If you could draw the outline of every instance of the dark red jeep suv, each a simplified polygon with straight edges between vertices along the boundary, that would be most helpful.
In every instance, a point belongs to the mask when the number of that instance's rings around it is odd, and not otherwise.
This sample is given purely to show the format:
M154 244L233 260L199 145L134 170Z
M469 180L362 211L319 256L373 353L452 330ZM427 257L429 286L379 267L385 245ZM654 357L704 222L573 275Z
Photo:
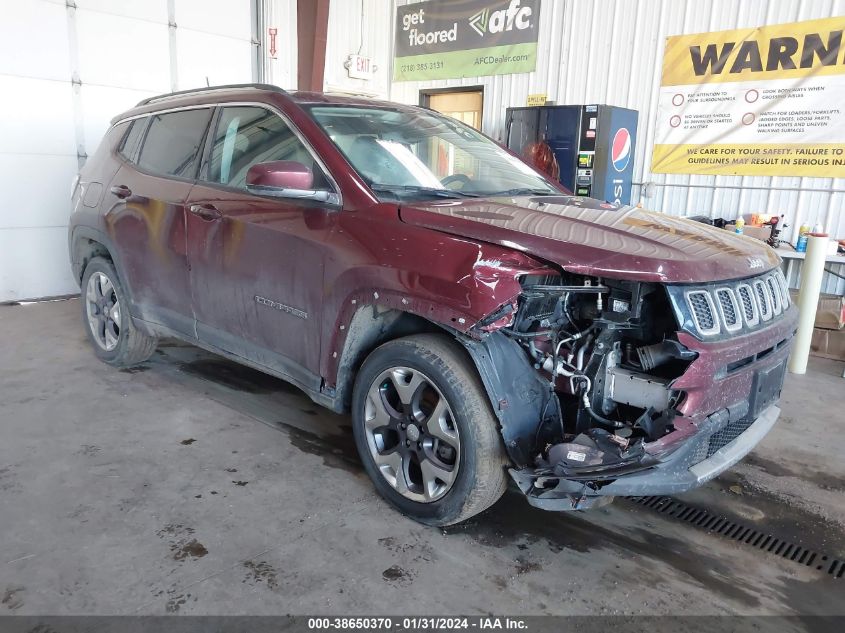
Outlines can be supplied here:
M118 117L75 183L69 240L73 271L82 286L82 318L98 357L118 367L148 360L160 336L176 337L289 381L334 412L350 411L359 454L378 491L399 510L423 523L446 526L491 506L504 492L509 476L534 506L553 510L588 509L620 495L672 494L699 485L734 464L755 446L776 421L786 359L797 322L776 253L758 241L679 218L572 196L499 145L464 124L424 108L246 84L151 97Z

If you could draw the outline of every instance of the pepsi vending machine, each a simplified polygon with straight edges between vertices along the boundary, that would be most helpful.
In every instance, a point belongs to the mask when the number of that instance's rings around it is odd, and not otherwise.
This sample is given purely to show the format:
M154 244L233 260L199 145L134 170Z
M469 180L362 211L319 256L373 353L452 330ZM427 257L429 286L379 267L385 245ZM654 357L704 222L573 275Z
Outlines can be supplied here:
M637 111L614 106L596 104L592 105L568 105L508 108L506 120L507 146L537 168L556 179L576 195L591 197L619 204L631 204L633 161L638 115Z

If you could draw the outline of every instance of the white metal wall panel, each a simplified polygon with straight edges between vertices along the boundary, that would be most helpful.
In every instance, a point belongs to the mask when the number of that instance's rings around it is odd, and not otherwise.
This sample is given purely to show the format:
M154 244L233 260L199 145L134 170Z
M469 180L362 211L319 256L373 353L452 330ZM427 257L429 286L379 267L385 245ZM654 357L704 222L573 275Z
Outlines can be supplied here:
M170 90L170 63L167 9L165 0L154 0L148 3L135 3L124 0L106 3L101 0L78 0L74 18L77 65L74 70L80 79L78 106L82 127L82 135L78 140L88 155L93 153L114 115L130 107L143 98Z
M249 82L252 80L251 60L252 46L249 39L232 38L179 27L177 31L177 61L179 89L209 85L220 85Z
M0 302L57 295L78 291L69 269L67 250L67 227L70 183L79 166L78 151L83 158L95 150L112 117L150 95L204 85L206 76L215 84L252 81L251 6L256 0L74 0L69 8L64 0L0 0L0 120L5 122L0 135L0 187L6 202L0 209ZM175 28L169 25L168 5L175 9Z
M2 31L3 35L0 39L0 73L5 76L28 77L63 81L69 76L68 45L65 3L37 2L14 2L14 0L0 0L0 10L2 10ZM3 91L3 96L13 94Z
M154 94L168 92L169 87L153 91L124 87L85 84L80 88L82 109L82 123L83 137L87 154L93 154L97 147L100 140L110 126L110 120L117 114L131 107L142 99Z
M76 6L106 14L110 14L122 17L132 18L143 21L167 24L167 15L166 0L74 0ZM61 5L65 5L65 0L49 0Z
M789 227L784 236L794 242L800 223L821 223L832 234L845 237L845 180L821 178L700 176L654 174L650 172L658 94L665 38L672 35L739 28L845 15L845 0L542 0L537 69L532 73L423 82L392 82L391 99L416 104L420 89L454 86L481 85L485 88L483 131L498 139L502 139L506 107L525 105L527 94L544 93L559 104L604 103L637 109L640 114L634 176L635 182L653 182L653 196L641 199L645 207L678 215L700 214L731 219L752 212L784 214ZM637 201L643 193L642 187L634 186L634 197ZM413 0L396 0L400 6ZM827 281L828 290L838 282Z
M39 1L19 3L8 0L0 0L0 120L0 189L4 197L4 204L0 206L0 301L16 298L31 291L31 296L46 296L68 292L73 283L68 270L66 240L69 188L77 163L73 110L69 79L67 12L63 4ZM43 274L45 267L54 270L53 274Z
M298 58L297 41L297 5L296 0L268 0L265 4L265 31L262 35L263 49L265 53L265 65L268 82L279 86L285 89L295 90L297 86L297 63ZM269 54L270 40L268 29L273 28L277 29L276 40L276 56L272 59Z
M160 18L157 22L87 9L84 0L79 0L75 17L79 66L78 70L83 86L83 92L88 85L128 88L155 93L169 91L169 56L167 14L165 10L160 11ZM164 3L160 1L161 8L164 9Z
M227 37L240 39L248 42L251 38L251 27L249 7L249 2L226 0L176 0L176 22L178 27Z
M390 92L390 81L392 46L390 34L393 20L392 3L381 0L333 0L330 4L324 79L324 90L328 92L345 92L387 98ZM378 67L371 80L351 79L343 64L349 54L358 54L372 58L374 64Z
M206 85L206 80L211 86L251 81L251 72L252 37L249 0L175 0L175 19L176 23L178 82L180 89Z

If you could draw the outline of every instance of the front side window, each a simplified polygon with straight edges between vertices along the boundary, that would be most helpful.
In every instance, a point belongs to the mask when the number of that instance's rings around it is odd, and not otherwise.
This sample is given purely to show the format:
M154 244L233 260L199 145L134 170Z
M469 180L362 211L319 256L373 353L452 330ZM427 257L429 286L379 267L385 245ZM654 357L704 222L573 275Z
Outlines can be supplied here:
M259 163L274 161L293 161L303 164L312 171L314 178L312 188L316 190L327 190L331 188L325 175L308 150L282 118L267 109L255 106L235 106L224 108L217 124L211 151L208 179L211 182L239 189L246 189L246 176L250 167Z
M212 110L203 108L153 115L146 134L138 161L139 166L149 171L167 175L189 178L195 178L199 152L204 140Z
M406 199L430 196L445 197L508 195L560 195L560 190L516 157L468 126L448 117L424 111L370 107L330 106L319 105L310 107L310 114L352 165L380 198Z

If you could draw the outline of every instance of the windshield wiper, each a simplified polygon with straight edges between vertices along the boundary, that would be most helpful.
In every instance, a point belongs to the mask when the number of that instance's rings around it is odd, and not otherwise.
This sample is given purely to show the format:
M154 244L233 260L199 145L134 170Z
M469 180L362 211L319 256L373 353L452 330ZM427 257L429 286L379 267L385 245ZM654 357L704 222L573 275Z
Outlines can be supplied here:
M378 192L390 193L398 196L403 193L410 194L420 194L453 199L460 198L478 197L478 194L447 189L442 189L431 187L408 185L392 185L375 183L370 186L372 190Z
M556 196L563 195L562 193L548 190L544 190L527 188L516 188L486 194L491 197L498 196L511 196L534 195Z

